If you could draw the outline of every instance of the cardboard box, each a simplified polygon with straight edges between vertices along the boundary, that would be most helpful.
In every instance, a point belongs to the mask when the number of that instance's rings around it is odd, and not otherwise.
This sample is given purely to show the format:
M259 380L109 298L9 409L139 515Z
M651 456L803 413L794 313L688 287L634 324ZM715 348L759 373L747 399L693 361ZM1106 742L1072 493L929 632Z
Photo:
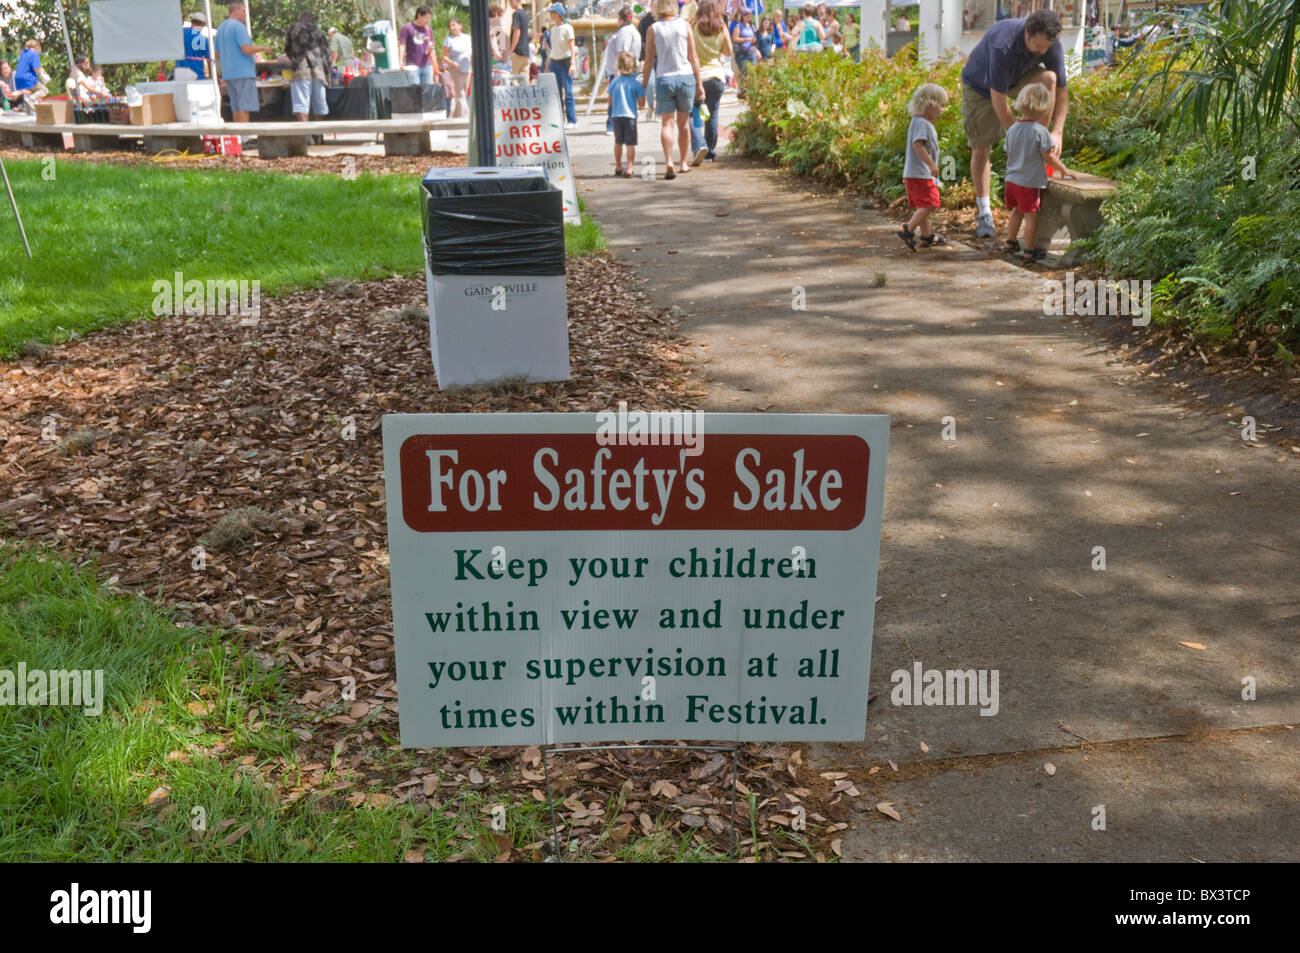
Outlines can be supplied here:
M131 107L130 124L147 126L175 122L176 118L173 95L169 93L145 94L141 105Z
M70 124L74 122L73 102L66 100L40 102L35 105L36 115L36 123L50 125L63 123Z

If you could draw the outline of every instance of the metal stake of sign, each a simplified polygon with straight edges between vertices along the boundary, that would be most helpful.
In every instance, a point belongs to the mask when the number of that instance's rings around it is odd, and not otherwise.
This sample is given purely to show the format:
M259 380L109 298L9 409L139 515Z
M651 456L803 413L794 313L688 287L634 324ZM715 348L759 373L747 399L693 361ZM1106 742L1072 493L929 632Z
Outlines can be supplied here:
M20 234L29 260L33 257L13 191L8 177L3 158L0 158L0 173L3 177L4 183Z
M737 793L739 745L731 746L626 744L571 747L557 747L544 745L540 748L544 773L547 800L551 818L553 856L557 862L564 862L559 843L559 829L555 809L555 799L552 794L547 756L551 752L561 753L625 750L652 750L657 749L681 751L713 751L730 752L732 756L732 797L730 835L728 860L734 863L737 844L736 825L736 816L738 812Z

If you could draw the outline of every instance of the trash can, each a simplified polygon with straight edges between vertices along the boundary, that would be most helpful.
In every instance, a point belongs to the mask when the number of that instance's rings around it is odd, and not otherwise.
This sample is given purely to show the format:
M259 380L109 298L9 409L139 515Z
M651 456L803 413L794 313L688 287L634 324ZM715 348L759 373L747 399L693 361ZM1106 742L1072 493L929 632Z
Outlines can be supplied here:
M483 168L432 168L422 180L424 241L432 360L440 389L518 378L534 381L558 381L570 378L562 192L549 183L541 167Z

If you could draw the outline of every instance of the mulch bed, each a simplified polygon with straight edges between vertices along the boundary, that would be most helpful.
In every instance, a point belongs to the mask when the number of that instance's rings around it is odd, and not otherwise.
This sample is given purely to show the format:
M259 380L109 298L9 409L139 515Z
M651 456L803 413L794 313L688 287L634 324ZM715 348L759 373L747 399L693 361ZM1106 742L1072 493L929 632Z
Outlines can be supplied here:
M225 626L265 667L282 664L294 695L300 771L281 761L253 768L288 802L313 793L356 806L410 801L449 811L466 786L509 791L518 799L545 799L537 748L459 749L419 752L420 766L408 772L391 768L397 722L380 417L400 412L600 411L624 401L649 410L695 406L684 341L670 312L653 308L635 286L636 274L606 255L570 259L568 281L572 381L439 392L430 363L424 279L410 276L332 286L262 301L260 324L241 328L238 317L172 316L103 331L0 367L0 514L8 535L46 543L77 556L93 554L112 585L164 600L180 621ZM632 751L549 759L565 835L605 857L621 842L659 828L684 832L724 853L729 839L730 767L706 752ZM796 747L747 745L741 750L741 789L756 797L759 859L827 858L856 792L810 776ZM807 804L806 850L771 833L789 823L794 804ZM550 852L549 840L512 852L501 842L501 859L538 859ZM746 797L742 797L741 856L754 857ZM342 783L327 772L334 758L352 770ZM356 702L342 702L343 685L355 678ZM467 845L483 835L483 829L466 829ZM605 811L611 800L621 805L612 820Z

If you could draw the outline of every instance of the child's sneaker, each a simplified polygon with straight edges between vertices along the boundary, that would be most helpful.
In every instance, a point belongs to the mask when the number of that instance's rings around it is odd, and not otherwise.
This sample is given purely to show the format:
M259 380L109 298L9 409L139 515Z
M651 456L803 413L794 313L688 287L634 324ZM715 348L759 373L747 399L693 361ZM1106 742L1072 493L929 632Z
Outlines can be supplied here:
M916 251L916 238L915 233L904 224L900 230L896 233L902 240L912 251Z

